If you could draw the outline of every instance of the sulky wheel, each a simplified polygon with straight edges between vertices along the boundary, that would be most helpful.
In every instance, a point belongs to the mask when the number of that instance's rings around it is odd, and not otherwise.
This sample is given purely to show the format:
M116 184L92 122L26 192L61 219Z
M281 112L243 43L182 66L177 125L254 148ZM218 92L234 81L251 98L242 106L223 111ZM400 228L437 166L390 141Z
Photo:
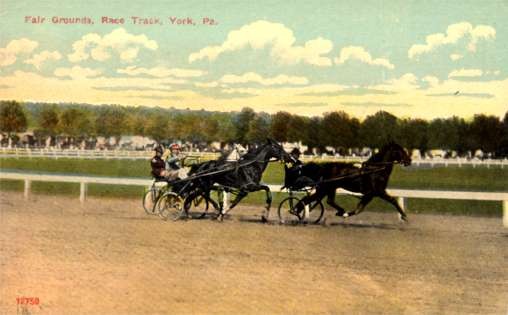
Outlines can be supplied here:
M296 224L300 222L301 218L295 209L300 200L298 197L290 196L283 200L279 205L278 210L279 222L282 224Z
M200 219L205 217L208 212L209 206L209 202L207 198L203 195L201 194L199 195L195 195L191 194L185 202L186 212L188 216L194 219Z
M319 223L322 218L324 214L324 207L321 201L319 200L317 201L311 202L309 207L308 208L308 214L305 210L303 216L302 214L302 219L307 222L316 224Z
M159 195L160 194L158 190L151 188L144 193L142 201L143 207L146 213L150 215L154 215L157 214L155 207L156 202Z
M159 215L162 219L167 220L177 220L181 218L183 213L182 209L183 205L183 201L181 197L177 194L173 192L166 192L159 198L155 206L158 210Z

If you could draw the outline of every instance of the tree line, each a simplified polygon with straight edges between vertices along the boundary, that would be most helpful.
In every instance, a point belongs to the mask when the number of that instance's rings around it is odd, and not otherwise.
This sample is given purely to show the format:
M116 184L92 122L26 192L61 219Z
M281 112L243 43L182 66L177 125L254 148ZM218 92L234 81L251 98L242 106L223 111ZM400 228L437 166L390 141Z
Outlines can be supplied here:
M173 141L178 140L196 143L209 143L213 142L249 144L263 141L268 136L282 142L300 142L312 149L325 152L327 147L332 147L340 153L345 153L348 149L365 147L378 148L389 141L396 141L408 149L418 149L422 152L432 149L452 150L461 154L479 149L494 156L508 156L508 111L502 119L491 115L478 114L468 120L459 117L437 118L429 121L416 118L399 118L385 111L380 111L367 117L362 121L342 111L329 112L319 117L306 117L280 111L274 114L258 113L247 107L238 112L223 112L168 109L157 107L129 107L117 105L58 104L36 103L21 103L14 101L0 101L0 131L9 134L26 131L28 127L33 130L36 138L64 136L79 140L99 136L119 138L123 135L137 135L146 136L158 141Z

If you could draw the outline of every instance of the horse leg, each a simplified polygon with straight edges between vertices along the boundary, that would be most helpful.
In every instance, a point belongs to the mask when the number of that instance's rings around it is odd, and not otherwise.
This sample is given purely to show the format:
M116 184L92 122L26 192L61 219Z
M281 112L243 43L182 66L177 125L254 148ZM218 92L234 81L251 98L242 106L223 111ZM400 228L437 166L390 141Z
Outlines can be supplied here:
M385 191L379 197L392 204L397 210L399 214L399 219L405 222L407 222L408 221L407 216L405 212L399 204L396 198L395 198L391 196Z
M353 212L348 212L344 214L344 217L360 214L368 204L369 203L370 203L374 196L370 194L368 194L362 196L356 208Z
M222 210L222 205L219 204L212 199L210 195L211 194L211 190L207 190L206 194L205 195L206 200L215 208L213 209L220 211L221 208Z
M223 221L224 215L226 214L236 206L247 194L247 192L240 190L233 201L232 201L230 207L229 205L228 209L224 209L224 205L221 199L220 203L221 203L219 214L217 218L218 221Z
M226 212L228 212L232 209L248 194L246 191L242 190L240 190L233 201L232 200L231 204L227 210L222 212L228 213Z
M272 195L270 189L267 185L260 185L258 190L264 190L266 194L266 212L261 217L262 222L268 222L272 200Z
M249 185L249 187L247 188L249 192L253 192L261 190L264 190L266 194L266 204L265 213L262 214L261 219L264 223L268 222L269 214L272 201L272 195L270 189L267 185L261 184L252 184L254 185Z
M305 207L310 207L310 206L313 202L317 202L323 199L326 194L326 191L322 189L319 188L312 194L307 195L301 199L300 200L294 207L296 211L296 213L301 220L301 214Z
M336 194L335 189L331 189L333 190L329 190L327 194L327 204L336 209L336 216L342 216L345 214L345 210L339 205L335 202L335 198Z

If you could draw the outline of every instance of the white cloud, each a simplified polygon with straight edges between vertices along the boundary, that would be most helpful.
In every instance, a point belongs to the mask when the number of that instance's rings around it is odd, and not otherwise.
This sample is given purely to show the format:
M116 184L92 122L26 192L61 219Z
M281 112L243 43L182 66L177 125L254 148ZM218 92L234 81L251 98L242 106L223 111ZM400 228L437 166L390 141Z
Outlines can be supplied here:
M343 64L349 60L356 60L370 65L381 66L385 67L389 69L394 69L394 65L387 59L383 58L379 58L373 59L369 52L364 48L360 46L348 46L341 49L340 56L334 59L336 64Z
M434 87L438 85L439 83L439 79L437 77L433 76L426 76L422 78L422 81L428 83L429 87Z
M59 68L55 69L54 74L55 76L62 77L69 77L73 79L80 79L92 77L95 77L101 74L102 70L96 70L88 68L84 68L79 66L74 66L71 68Z
M134 66L129 66L123 69L118 69L117 72L121 74L126 74L132 76L138 76L144 74L159 78L172 76L175 77L179 77L183 78L190 77L199 77L205 75L206 73L205 71L189 69L169 68L161 66L149 68L146 68Z
M243 94L258 95L262 94L262 92L263 90L252 88L225 88L227 89L222 89L221 92L227 94Z
M261 20L245 25L239 29L229 32L226 40L220 45L205 47L198 51L190 54L188 59L190 63L203 59L214 61L221 53L237 51L245 48L258 49L269 47L271 56L279 62L285 64L296 64L302 62L313 65L320 66L331 66L332 63L330 58L323 56L329 53L333 47L333 43L329 40L320 37L306 42L303 46L293 46L296 40L294 36L293 31L282 24Z
M479 77L483 75L483 71L479 69L461 69L459 70L454 70L449 73L448 78L465 77Z
M423 54L428 53L441 46L455 44L461 39L469 35L469 42L466 49L475 53L477 45L480 40L489 40L494 39L496 35L496 31L493 27L486 25L478 25L474 28L470 22L459 22L461 23L452 24L448 26L446 34L440 33L431 34L426 37L426 44L418 44L412 45L408 51L408 56L410 59L414 59Z
M493 27L486 25L478 25L478 26L471 30L471 37L472 37L470 42L468 45L468 50L474 52L476 51L477 44L480 39L488 40L489 39L494 39L496 35L496 31Z
M201 88L214 88L218 86L220 84L216 81L212 81L214 82L195 82L194 85Z
M454 61L458 60L463 58L463 55L459 54L450 54L450 59Z
M62 58L61 54L57 51L50 52L50 51L45 50L38 54L33 55L31 59L28 59L23 62L27 64L31 64L34 66L39 70L41 66L45 61L50 60L59 60Z
M30 40L26 38L19 39L13 40L8 43L6 47L0 48L0 67L10 65L15 63L18 55L22 54L26 54L31 52L38 46L38 42Z
M107 34L102 37L98 34L94 33L90 33L85 35L79 40L73 43L73 53L68 55L69 62L79 62L91 58L98 61L104 61L111 58L111 52L117 53L122 61L131 62L135 60L139 52L140 48L145 48L151 50L155 50L159 47L155 40L151 40L145 35L135 35L128 33L124 28L118 28Z
M219 81L219 82L227 84L239 84L253 82L258 83L265 86L272 85L280 85L284 84L297 85L305 85L309 83L308 79L304 77L288 76L283 74L270 78L263 78L260 74L249 72L239 76L237 75L228 74L223 76Z
M389 91L395 91L414 90L420 88L420 86L418 83L418 78L414 74L410 73L406 73L400 77L388 80L381 84L374 86L368 88L384 90Z
M15 72L0 76L0 86L10 86L2 91L2 96L6 99L21 99L45 102L84 102L94 104L114 103L128 105L140 105L198 109L204 108L221 111L240 111L242 107L248 106L258 111L273 113L281 110L294 112L295 108L289 105L281 105L281 99L286 104L310 104L298 108L299 115L314 116L338 109L336 104L355 102L369 104L379 104L379 106L351 106L347 108L351 115L361 118L375 113L386 104L409 104L413 106L390 106L390 112L399 117L415 117L428 118L457 116L467 118L478 113L478 108L482 108L483 113L501 116L505 115L508 96L508 80L469 81L449 79L441 80L437 86L423 89L418 85L414 85L415 76L410 74L390 81L394 84L404 84L414 89L398 89L391 85L384 89L395 93L351 94L331 93L320 95L316 91L338 91L352 87L333 84L327 84L299 86L262 86L257 89L238 87L234 86L223 91L216 89L222 94L230 93L231 97L216 97L209 93L202 95L190 89L172 89L168 86L169 78L128 77L96 77L79 80L69 80L53 76L45 77L36 72L13 71ZM254 94L239 101L236 93ZM311 104L323 103L330 104L326 106L311 106ZM454 95L455 91L460 91L461 98Z

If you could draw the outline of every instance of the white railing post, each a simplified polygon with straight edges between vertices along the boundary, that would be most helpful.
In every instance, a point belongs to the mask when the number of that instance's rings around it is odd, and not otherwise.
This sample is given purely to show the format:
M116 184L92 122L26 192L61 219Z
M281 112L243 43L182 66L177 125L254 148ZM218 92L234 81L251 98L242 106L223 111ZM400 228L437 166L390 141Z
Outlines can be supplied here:
M229 208L229 202L231 193L229 192L224 192L223 195L223 209L222 209L225 213Z
M86 182L80 182L80 202L83 203L85 202L86 196L87 185Z
M24 182L24 198L27 199L28 199L30 193L31 187L31 181L29 179L25 179Z
M406 201L404 197L398 197L397 200L398 198L398 202L401 208L405 211L406 209Z

